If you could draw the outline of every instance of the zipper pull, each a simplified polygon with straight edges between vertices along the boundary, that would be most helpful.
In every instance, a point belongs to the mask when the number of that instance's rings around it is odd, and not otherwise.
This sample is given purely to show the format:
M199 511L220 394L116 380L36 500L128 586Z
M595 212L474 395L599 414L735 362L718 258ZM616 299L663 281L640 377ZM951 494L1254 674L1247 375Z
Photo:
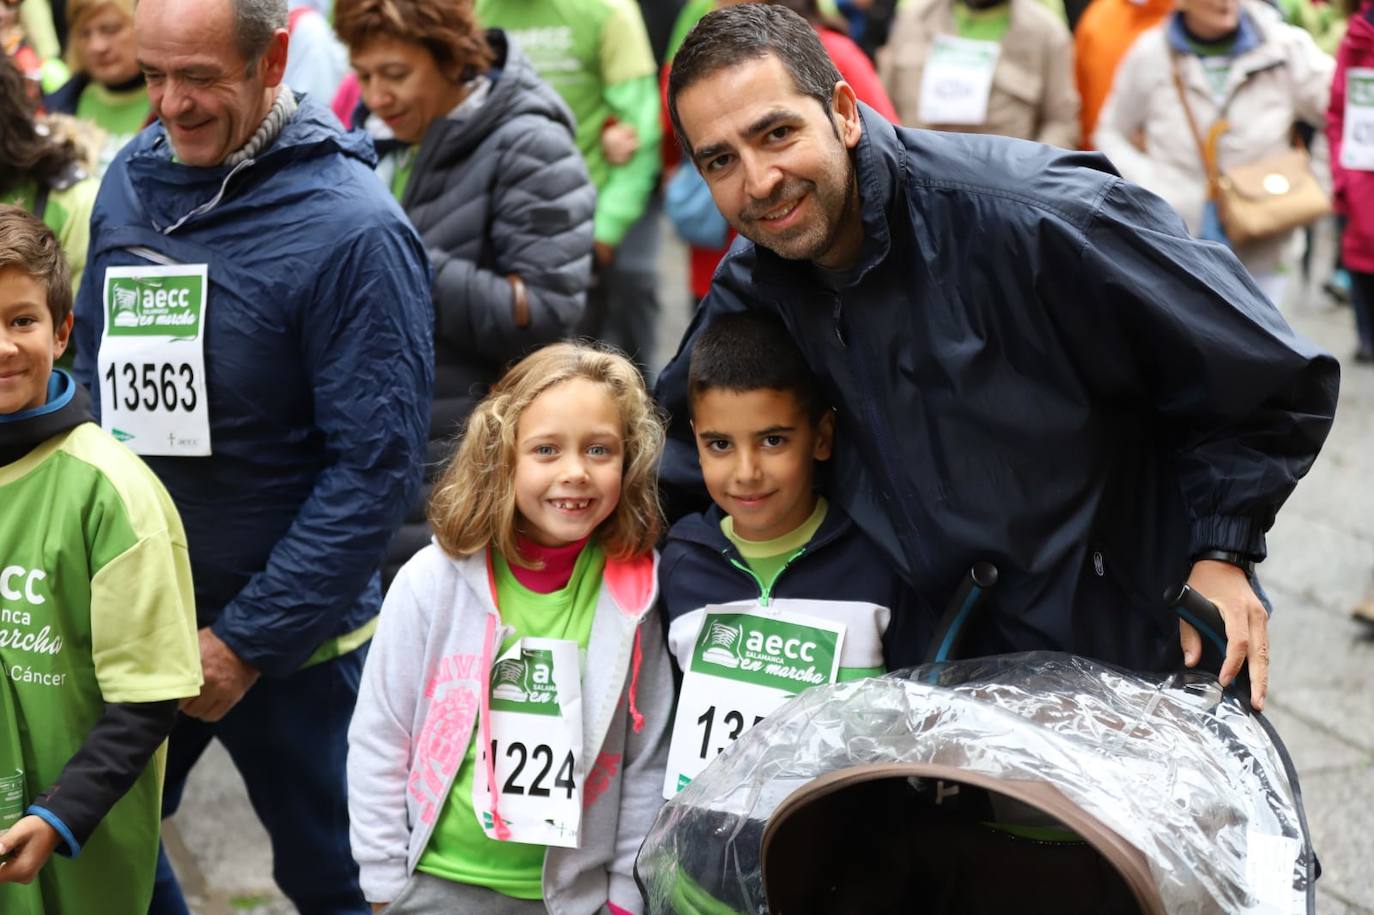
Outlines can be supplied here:
M838 296L835 296L832 312L833 327L836 339L842 349L847 349L847 342L843 334L841 323L842 302Z

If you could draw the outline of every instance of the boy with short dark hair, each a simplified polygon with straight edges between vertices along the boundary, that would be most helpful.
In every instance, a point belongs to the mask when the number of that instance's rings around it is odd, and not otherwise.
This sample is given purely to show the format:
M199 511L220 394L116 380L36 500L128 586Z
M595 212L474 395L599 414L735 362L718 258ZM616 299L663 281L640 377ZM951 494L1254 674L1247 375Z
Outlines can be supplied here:
M52 367L68 343L73 323L70 272L52 230L18 207L0 206L0 529L0 910L9 915L99 912L114 915L143 915L150 901L158 847L163 743L177 715L177 699L198 695L201 679L189 565L181 522L167 494L146 465L92 422L89 395L65 372Z
M703 513L684 517L670 530L660 565L660 589L667 608L670 650L684 676L664 793L670 796L687 783L727 744L788 697L813 684L860 678L920 662L934 622L876 547L841 510L816 492L817 464L830 459L836 419L803 358L778 320L756 312L719 317L701 334L690 356L689 387L692 424L705 483L715 505Z

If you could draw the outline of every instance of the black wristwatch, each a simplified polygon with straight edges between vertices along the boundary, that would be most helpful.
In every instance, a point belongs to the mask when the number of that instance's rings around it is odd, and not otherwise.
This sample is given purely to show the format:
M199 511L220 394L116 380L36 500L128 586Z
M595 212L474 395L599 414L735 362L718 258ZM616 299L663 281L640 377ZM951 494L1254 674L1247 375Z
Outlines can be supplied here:
M1230 564L1239 568L1248 576L1253 576L1255 563L1248 555L1233 551L1219 550L1207 550L1192 557L1192 563L1204 560L1218 561Z

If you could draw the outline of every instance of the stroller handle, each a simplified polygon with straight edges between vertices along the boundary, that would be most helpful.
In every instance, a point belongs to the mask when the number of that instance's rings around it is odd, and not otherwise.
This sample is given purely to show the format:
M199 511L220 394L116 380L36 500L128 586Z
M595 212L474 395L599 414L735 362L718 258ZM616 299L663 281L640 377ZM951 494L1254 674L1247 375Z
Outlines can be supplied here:
M1202 637L1203 649L1200 666L1218 675L1225 659L1227 642L1224 619L1215 604L1186 584L1176 587L1172 587L1165 592L1164 598L1166 603L1180 618L1193 626ZM1227 689L1247 698L1250 693L1248 666L1242 663L1242 667ZM1249 709L1248 698L1244 705Z

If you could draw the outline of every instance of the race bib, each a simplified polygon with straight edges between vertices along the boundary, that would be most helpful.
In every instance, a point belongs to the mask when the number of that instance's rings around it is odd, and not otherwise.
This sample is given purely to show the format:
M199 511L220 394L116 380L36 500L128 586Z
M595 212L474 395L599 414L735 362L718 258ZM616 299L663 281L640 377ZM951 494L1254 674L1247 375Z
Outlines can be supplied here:
M792 696L811 686L836 682L845 630L843 624L807 615L760 606L744 607L708 606L686 667L673 729L664 786L664 798L672 798L729 745Z
M918 115L921 122L929 124L978 126L986 122L988 105L994 74L1000 53L999 42L968 39L938 34L933 41L923 73Z
M204 334L208 302L208 269L206 264L107 268L104 281L105 328L98 354L98 382L101 386L102 427L138 454L160 456L208 456L211 452L204 358Z
M491 753L499 796L499 813L511 832L506 841L577 848L581 823L583 782L581 686L578 643L567 640L525 638L518 641L497 660L490 674L490 743L480 752L473 785L473 808L487 837L498 839L492 814L485 754Z
M1342 143L1340 161L1342 167L1353 170L1374 170L1374 68L1351 68L1347 70L1346 99L1342 132Z
M22 770L16 770L12 772L0 774L0 832L7 830L25 815L25 777Z

